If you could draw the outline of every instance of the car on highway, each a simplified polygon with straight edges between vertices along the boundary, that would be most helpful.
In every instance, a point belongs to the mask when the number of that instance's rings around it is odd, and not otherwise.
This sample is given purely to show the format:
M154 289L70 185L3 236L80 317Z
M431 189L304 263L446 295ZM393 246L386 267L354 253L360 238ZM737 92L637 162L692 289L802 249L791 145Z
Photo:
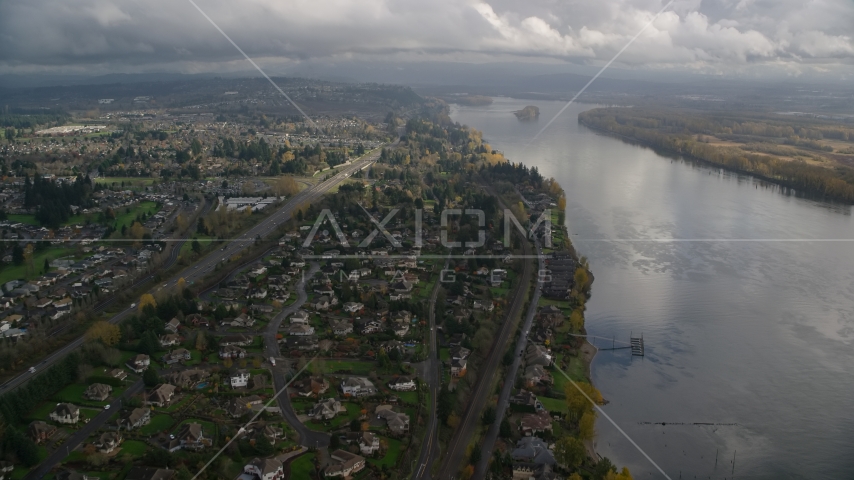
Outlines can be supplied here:
M111 406L112 405L108 404L104 406L104 410L109 410Z
M131 309L136 308L137 304L136 303L132 303L130 306Z
M35 367L30 367L29 370L30 373L35 373L36 371Z

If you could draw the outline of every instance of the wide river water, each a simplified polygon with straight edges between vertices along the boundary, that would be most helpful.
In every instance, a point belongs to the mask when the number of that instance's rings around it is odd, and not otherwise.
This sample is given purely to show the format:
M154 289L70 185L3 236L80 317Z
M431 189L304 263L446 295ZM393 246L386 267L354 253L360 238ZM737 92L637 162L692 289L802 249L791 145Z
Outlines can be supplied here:
M644 335L646 357L631 357L628 350L600 351L592 364L593 382L610 402L604 410L670 478L735 478L779 479L784 478L835 479L854 478L854 229L851 207L798 197L757 180L679 158L668 158L648 149L596 133L578 124L577 115L592 105L571 105L535 143L533 137L557 112L564 103L497 98L489 107L452 107L452 119L483 131L486 140L513 161L537 167L544 176L556 178L567 193L567 224L579 253L588 257L595 280L586 316L588 333L627 342L631 333ZM620 467L628 466L636 479L665 477L602 415L597 422L597 451ZM529 104L538 105L542 114L537 122L522 123L511 113ZM599 340L595 344L609 347L612 343Z

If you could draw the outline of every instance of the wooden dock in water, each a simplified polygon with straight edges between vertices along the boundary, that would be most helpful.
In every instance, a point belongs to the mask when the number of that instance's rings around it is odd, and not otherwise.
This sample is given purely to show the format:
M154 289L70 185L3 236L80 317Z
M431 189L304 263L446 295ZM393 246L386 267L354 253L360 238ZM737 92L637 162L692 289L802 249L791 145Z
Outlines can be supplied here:
M644 345L643 334L639 337L630 337L631 348L633 356L644 356Z

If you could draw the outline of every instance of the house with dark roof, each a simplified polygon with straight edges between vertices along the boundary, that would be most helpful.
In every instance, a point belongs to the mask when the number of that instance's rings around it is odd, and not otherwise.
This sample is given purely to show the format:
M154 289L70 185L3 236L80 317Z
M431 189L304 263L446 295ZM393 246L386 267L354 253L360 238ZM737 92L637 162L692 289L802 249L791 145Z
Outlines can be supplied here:
M275 458L267 458L263 459L259 458L255 458L248 464L244 468L244 473L255 476L259 480L279 480L284 478L283 464Z
M90 384L83 393L83 397L89 400L96 401L103 401L107 399L111 393L112 387L109 385L98 383Z

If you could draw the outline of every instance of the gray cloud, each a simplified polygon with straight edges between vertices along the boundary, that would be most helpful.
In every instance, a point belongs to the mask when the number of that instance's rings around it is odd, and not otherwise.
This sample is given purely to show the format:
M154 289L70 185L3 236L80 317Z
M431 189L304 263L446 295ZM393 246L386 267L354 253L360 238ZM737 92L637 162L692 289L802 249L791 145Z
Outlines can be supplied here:
M312 60L328 61L365 59L476 61L503 58L596 65L609 60L664 4L661 0L615 0L596 2L569 0L478 0L461 2L457 0L340 0L248 1L198 0L199 5L249 54L272 68ZM17 0L0 3L0 74L51 71L106 73L110 72L163 71L197 72L246 69L241 57L188 2L157 0ZM680 69L705 73L782 72L792 74L821 72L846 73L854 66L854 5L845 0L679 0L655 22L619 60L623 67L651 69Z

